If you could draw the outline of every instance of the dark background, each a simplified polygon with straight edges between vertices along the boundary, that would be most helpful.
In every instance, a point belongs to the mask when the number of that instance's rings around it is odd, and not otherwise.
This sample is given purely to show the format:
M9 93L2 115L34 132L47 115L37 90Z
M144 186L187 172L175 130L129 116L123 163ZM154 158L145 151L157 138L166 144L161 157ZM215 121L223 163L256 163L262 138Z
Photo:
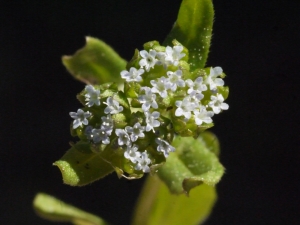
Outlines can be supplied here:
M116 225L129 224L132 209L144 180L134 181L119 180L115 174L86 187L78 188L62 184L60 171L51 164L61 157L68 148L70 121L69 112L77 110L80 106L74 95L82 90L84 85L73 79L61 64L61 55L72 54L84 45L85 41L84 37L88 35L100 38L112 46L126 59L130 59L135 48L141 49L143 43L152 40L163 41L175 20L181 0L149 1L122 1L118 0L78 1L26 1L0 1L0 94L1 98L0 119L0 174L0 224L54 224L36 217L30 204L36 192L42 191L51 194L86 210L97 214ZM229 110L214 118L215 124L213 130L219 137L222 149L221 161L226 168L226 174L218 185L219 199L206 225L223 224L227 225L238 224L300 224L299 213L299 158L299 86L299 52L300 48L299 19L300 2L296 0L277 1L239 0L215 1L215 22L211 50L207 66L221 66L227 74L225 81L230 88Z

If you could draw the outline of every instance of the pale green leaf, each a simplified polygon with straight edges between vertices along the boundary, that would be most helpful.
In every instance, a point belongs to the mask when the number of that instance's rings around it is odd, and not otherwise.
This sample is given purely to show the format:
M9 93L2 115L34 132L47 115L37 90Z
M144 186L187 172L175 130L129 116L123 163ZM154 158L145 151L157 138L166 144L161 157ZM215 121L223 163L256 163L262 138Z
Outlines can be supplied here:
M125 69L127 62L123 59L108 45L102 41L98 39L91 37L86 37L86 44L83 48L78 50L73 56L63 56L62 61L65 66L70 73L77 79L85 83L90 84L100 84L108 82L121 82L120 72Z
M58 167L61 171L64 183L73 186L82 186L90 183L104 177L114 171L112 165L105 161L103 155L99 153L92 152L89 147L89 143L85 144L79 141L78 143L71 147L60 160L57 161L53 164Z
M44 193L38 193L35 197L33 204L34 209L39 216L45 219L57 222L69 222L75 225L109 225L104 220L94 215L84 211L71 205L65 203L60 200L53 197Z
M213 149L209 149L210 144L205 142L205 136L197 139L190 137L176 137L172 144L176 148L175 152L170 154L165 164L158 170L158 174L162 181L164 181L167 186L172 193L177 194L185 193L188 194L191 189L203 183L209 185L213 186L219 182L224 172L224 169L215 153L217 151ZM211 148L218 148L216 145Z
M171 45L172 41L175 39L185 46L189 51L189 62L192 70L199 68L204 68L208 56L210 45L214 15L213 5L211 0L183 0L181 5L177 19L171 31L165 40L164 45Z
M132 225L161 225L159 224L168 225L196 225L202 223L208 217L217 198L215 188L204 184L197 187L192 190L189 196L183 195L172 195L166 186L157 176L148 176L145 184L137 203Z

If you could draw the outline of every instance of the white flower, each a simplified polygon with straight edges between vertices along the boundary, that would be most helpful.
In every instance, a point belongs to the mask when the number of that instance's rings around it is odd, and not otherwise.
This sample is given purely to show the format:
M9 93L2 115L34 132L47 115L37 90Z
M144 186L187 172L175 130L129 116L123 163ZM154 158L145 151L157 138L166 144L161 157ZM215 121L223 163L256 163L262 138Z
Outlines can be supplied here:
M137 164L135 168L137 170L142 170L144 172L150 172L150 169L148 165L152 162L151 161L147 153L147 151L146 151L144 152L143 152L137 160Z
M131 67L129 71L129 73L127 70L123 70L121 73L121 77L127 81L128 82L132 82L137 81L135 82L140 82L142 79L141 75L144 73L144 70L142 69L137 70L136 68L132 67Z
M217 93L216 96L211 95L211 100L208 104L208 106L212 108L214 113L217 114L218 114L222 111L220 110L226 110L230 107L229 106L228 104L223 102L224 101L224 97L221 94Z
M168 68L166 67L171 63L167 61L166 60L166 53L164 52L157 52L156 58L157 56L158 60L156 63L158 65L163 65L164 69Z
M103 144L109 144L110 142L109 135L110 137L111 132L106 132L108 131L102 128L104 127L102 127L99 129L95 129L91 126L87 126L85 130L85 133L88 139L93 140L93 142L97 144L98 143L102 141Z
M155 50L150 50L149 53L145 50L141 50L143 51L140 51L140 56L143 58L139 61L139 65L142 67L144 67L147 72L152 68L154 67L157 61L156 57L155 59L156 54L157 54Z
M197 91L193 91L189 94L190 100L190 102L194 104L195 104L195 108L198 108L200 106L200 102L203 98L205 96L201 93L195 92Z
M200 106L199 110L195 110L194 112L194 116L196 124L199 126L203 123L212 123L212 119L210 118L215 114L211 111L207 111L205 107L205 106L201 105L203 106Z
M178 85L180 87L185 87L185 83L183 79L181 79L182 74L182 70L178 70L174 72L170 71L168 71L167 74L169 78L170 85L171 87L169 88L173 91L176 91Z
M107 134L108 132L110 136L113 129L113 125L114 126L113 120L110 114L108 114L107 117L103 116L102 118L101 116L102 121L101 128L104 128L102 129L106 130Z
M157 150L158 152L162 152L164 155L166 159L168 157L170 152L174 152L175 150L176 149L172 146L166 141L160 138L156 138L155 141L158 145Z
M89 107L93 106L94 104L98 106L100 105L100 90L96 90L92 85L87 85L85 88L85 89L87 93L85 95L85 101L87 101L86 105Z
M160 117L160 113L156 111L155 110L152 114L149 112L145 112L146 120L146 130L147 132L151 130L154 132L154 128L160 126L160 122L157 120L156 119Z
M212 91L216 91L218 86L223 86L224 84L224 82L222 78L216 78L221 75L223 71L221 67L210 68L210 73L208 77L206 78L205 83L206 85L207 83L210 87L211 92Z
M82 127L82 123L83 125L87 125L88 123L87 117L88 118L92 115L89 111L85 112L81 109L78 109L76 114L76 112L70 112L69 115L74 119L73 124L73 129L75 129L80 126Z
M137 145L132 145L134 146L128 146L126 147L126 151L124 152L124 156L125 158L130 160L132 163L136 163L139 159L141 155L141 154L138 150L138 149Z
M103 103L107 105L108 106L104 109L104 113L107 114L116 114L122 111L123 111L123 107L119 105L119 102L115 100L111 97L108 97L107 100L108 101Z
M162 78L158 78L157 81L153 80L150 81L150 83L151 83L153 87L151 89L152 93L158 93L162 98L166 98L167 96L167 91L169 88L170 87L169 80L164 77L160 77Z
M181 53L183 49L183 46L175 46L172 48L169 46L167 46L166 49L166 55L165 60L169 62L175 66L177 66L179 62L179 60L185 56L185 53Z
M139 102L142 103L142 107L143 111L148 111L150 107L151 106L156 109L158 108L158 106L156 100L156 96L151 90L149 87L142 87L141 90L145 90L145 95L142 95L138 97Z
M186 80L187 86L191 88L188 89L188 94L193 93L191 92L196 91L198 93L202 93L200 92L205 91L207 90L207 86L204 84L203 83L203 79L202 77L198 77L194 82L191 80L190 79Z
M125 130L121 129L116 129L115 132L118 137L118 143L120 146L125 145L129 146L130 145L131 147L131 143L130 138L128 134Z
M183 101L176 101L175 104L178 107L175 112L175 115L179 117L180 116L184 116L186 120L190 119L191 115L191 111L193 111L194 110L196 106L195 103L192 102L190 97L188 96L184 98Z
M140 123L136 123L133 127L127 126L126 125L125 129L128 134L130 134L131 141L134 142L140 137L141 138L145 137L145 134L143 132L145 131L145 127L140 125Z
M103 144L108 144L110 143L109 134L102 128L98 129L92 129L91 137L92 137L94 143L99 143L101 140Z

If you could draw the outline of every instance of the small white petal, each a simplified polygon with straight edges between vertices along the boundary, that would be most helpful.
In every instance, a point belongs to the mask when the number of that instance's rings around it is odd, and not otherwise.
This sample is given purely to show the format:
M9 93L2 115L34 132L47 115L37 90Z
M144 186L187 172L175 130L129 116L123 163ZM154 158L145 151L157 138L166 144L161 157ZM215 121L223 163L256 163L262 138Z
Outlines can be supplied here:
M140 82L142 79L141 75L144 73L144 70L142 69L137 70L136 68L132 67L131 67L129 71L129 72L126 70L124 70L120 73L122 78L126 80L128 82Z
M85 95L85 101L87 101L86 105L89 107L92 107L95 103L95 105L99 106L101 102L100 101L100 90L96 90L92 85L88 85L85 87L85 91L87 92Z
M213 112L209 111L206 110L205 106L202 106L198 109L200 110L195 110L194 112L195 116L194 116L196 124L199 126L203 123L212 123L212 118L211 118L214 114Z
M73 112L70 112L69 115L74 119L73 124L73 129L75 129L80 126L81 128L82 126L83 125L87 125L88 123L87 117L88 118L92 115L89 111L85 112L81 109L79 109L78 108L77 113Z
M121 129L116 129L115 132L118 137L118 143L120 146L124 145L131 146L131 143L130 138L128 134L125 130Z
M184 57L185 55L185 53L181 53L183 49L183 46L175 46L172 48L169 46L167 46L166 49L166 54L165 61L170 62L168 63L175 65L173 66L177 66L179 63L180 59Z
M126 151L124 153L124 157L128 159L133 163L137 163L140 158L141 154L138 150L138 146L136 145L132 145L134 146L128 146L126 147Z
M108 97L107 100L108 101L103 103L107 105L108 106L104 109L104 113L107 114L116 114L121 112L122 110L123 112L123 107L119 105L119 102L115 100L111 97Z
M146 120L146 131L148 131L152 130L154 133L154 128L160 126L160 122L157 120L155 119L158 119L160 115L160 113L155 111L156 112L151 113L149 112L145 112Z
M223 86L224 84L224 80L223 82L222 78L218 78L222 73L223 71L221 67L210 68L210 73L209 75L204 82L206 84L210 86L210 90L212 91L216 91L218 86Z
M156 101L156 96L151 90L149 87L143 87L140 89L145 91L145 95L142 95L138 96L138 99L141 104L142 102L142 107L143 111L149 111L151 105L154 109L158 108L158 105Z
M132 127L129 126L125 127L126 132L130 135L131 141L134 142L140 137L141 138L145 137L145 134L143 132L145 131L145 127L140 125L140 123L137 123Z
M143 152L140 156L137 161L137 164L135 168L137 170L142 170L142 171L147 173L151 171L150 170L149 164L151 164L151 160L150 160L148 155L146 150L145 152Z
M208 106L212 108L212 109L215 114L219 114L222 110L226 110L230 107L229 106L228 104L223 102L224 101L224 97L221 94L217 93L216 96L211 95L211 100L208 104Z
M152 69L155 65L157 61L156 57L155 59L156 54L157 54L155 50L150 50L149 53L145 50L141 50L143 51L140 51L140 55L142 58L139 62L139 64L142 68L143 66L148 73L151 67Z
M151 80L150 82L153 87L151 89L152 93L158 93L162 98L166 98L167 96L167 90L168 90L170 85L169 84L169 80L164 77L162 77L155 80Z
M168 157L170 152L174 152L175 150L176 149L172 146L166 141L160 138L156 138L155 141L158 145L157 150L158 152L162 152L164 155L166 159Z

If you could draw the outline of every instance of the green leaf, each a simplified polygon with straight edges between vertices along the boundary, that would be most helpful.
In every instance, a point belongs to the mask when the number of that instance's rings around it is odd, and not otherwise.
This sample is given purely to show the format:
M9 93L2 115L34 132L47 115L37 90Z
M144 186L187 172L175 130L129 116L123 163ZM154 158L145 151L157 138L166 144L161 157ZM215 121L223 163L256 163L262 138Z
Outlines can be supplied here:
M171 31L165 40L164 45L171 45L172 41L175 39L185 46L189 51L189 62L192 70L199 68L204 68L208 56L212 32L212 30L214 15L213 5L211 0L183 0L181 5L177 19Z
M98 39L90 37L86 37L86 44L83 48L78 50L73 56L63 56L62 61L65 66L70 73L77 79L85 83L90 84L101 84L107 82L121 82L120 72L125 69L127 62L118 55L112 48L102 41Z
M208 148L209 144L204 141L209 139L207 138L201 138L195 139L191 137L176 137L172 145L176 148L175 152L170 154L166 162L158 171L158 175L165 183L173 194L179 194L184 193L188 194L191 189L203 183L209 185L213 186L219 182L224 172L224 168L219 161L217 155L214 153L219 151ZM211 147L216 149L216 145Z
M94 215L89 213L70 205L65 203L60 200L53 197L44 193L38 193L35 197L33 204L34 209L39 216L45 219L58 222L70 222L76 225L109 225L104 220Z
M156 225L160 224L167 225L196 225L206 220L209 215L216 200L216 192L214 187L206 185L202 185L192 190L189 197L185 195L172 195L162 181L159 180L157 176L148 176L145 184L137 203L132 225Z
M212 152L216 155L219 156L220 152L220 146L218 138L217 139L216 135L209 131L206 131L202 133L201 134L199 137L200 140L205 144L206 148Z
M68 150L62 158L53 164L58 167L61 171L64 183L73 186L82 186L90 183L104 177L114 171L114 169L111 164L104 160L106 152L98 153L93 152L90 150L89 143L78 142Z

